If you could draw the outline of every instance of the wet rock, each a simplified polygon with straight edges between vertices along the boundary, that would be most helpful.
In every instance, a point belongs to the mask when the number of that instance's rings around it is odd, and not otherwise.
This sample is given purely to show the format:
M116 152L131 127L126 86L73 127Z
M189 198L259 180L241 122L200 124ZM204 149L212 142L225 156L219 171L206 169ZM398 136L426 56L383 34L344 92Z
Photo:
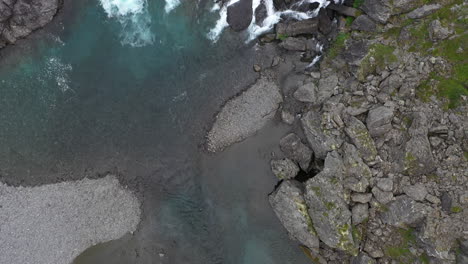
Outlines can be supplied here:
M319 12L318 18L319 22L318 27L319 30L322 34L327 35L331 32L332 28L332 21L328 15L326 9L321 9Z
M355 192L366 192L372 174L368 166L364 163L362 159L359 155L359 153L355 146L351 144L346 143L343 145L344 159L343 157L344 169L344 173L345 177L343 182L346 188Z
M318 93L318 102L321 103L330 98L333 94L338 83L338 77L334 74L331 75L325 78L323 78L319 80Z
M376 26L375 22L372 20L366 15L361 15L354 20L351 26L352 29L355 30L363 31L368 32L376 32L377 27Z
M382 204L386 204L393 200L393 193L391 192L387 192L383 191L379 188L378 187L374 187L373 189L372 187L372 192L377 201Z
M304 144L302 143L300 138L294 133L290 133L284 137L280 140L280 148L285 155L292 160L298 163L304 171L308 171L312 156L313 152Z
M305 84L301 86L295 91L293 95L295 99L301 102L310 103L316 103L317 101L317 87L314 83L310 82Z
M442 26L439 20L435 20L430 23L428 28L429 34L430 39L434 41L441 40L448 38L452 33L450 30Z
M272 160L270 164L271 165L271 169L274 175L279 179L291 179L295 177L298 173L300 170L298 166L291 160L287 158L283 159L277 160Z
M264 3L262 2L255 10L255 23L258 25L262 25L263 22L267 16L268 15L267 10L267 9Z
M288 37L279 44L279 46L286 50L293 51L305 51L307 48L305 39L300 38L296 38Z
M384 24L387 22L391 15L391 10L388 4L388 0L365 0L362 5L361 8L367 15L377 22Z
M294 123L295 119L294 115L284 110L281 113L281 118L284 123L291 125Z
M275 213L282 224L289 233L290 237L298 241L302 244L313 250L318 250L319 246L319 240L314 229L311 219L308 213L308 208L303 197L302 187L300 183L292 180L288 180L282 182L278 188L273 193L269 195L269 201Z
M352 211L352 221L353 225L357 225L365 221L369 217L368 204L362 204L360 203L353 206Z
M346 116L345 121L346 126L345 131L348 136L359 151L363 159L368 162L376 159L377 153L376 149L375 144L368 131L365 125L358 119L352 116Z
M368 193L364 194L362 193L353 193L351 196L351 201L359 203L367 203L371 201L372 195L373 194Z
M318 29L318 19L316 18L311 18L313 19L309 19L300 21L284 23L278 23L276 27L276 37L279 39L286 37L292 37L300 35L307 35L316 34Z
M253 85L241 94L227 102L217 116L214 124L207 136L207 149L212 152L216 152L220 151L234 143L239 142L252 135L264 126L270 120L274 117L277 109L282 101L282 97L278 85L274 82L266 77L262 77Z
M353 255L357 255L358 251L353 240L351 228L351 213L343 198L344 193L340 181L343 165L340 157L337 152L330 152L327 156L323 170L318 174L306 182L306 188L305 197L309 210L310 215L316 231L321 241L330 247L343 250Z
M377 187L379 188L383 191L387 192L391 192L393 189L393 180L389 178L379 178L381 179L377 179Z
M252 6L252 0L240 0L236 3L231 5L227 7L227 21L231 28L235 31L241 31L246 29L250 24L252 20L253 13Z
M364 252L360 252L358 256L354 257L351 258L351 260L350 264L375 264L377 263L376 260L370 257L365 253Z
M424 113L420 112L415 113L412 124L409 130L409 134L412 136L408 142L406 143L404 161L404 168L408 175L413 176L418 176L431 173L435 168L435 163L433 157L429 140L427 135L428 133L428 129L427 118Z
M318 112L310 111L305 114L301 120L302 127L305 135L309 144L314 152L316 158L321 159L325 159L327 153L340 147L343 142L339 140L334 136L323 128L321 124L321 116Z
M381 218L384 223L397 227L403 228L407 228L409 226L413 226L423 221L425 216L429 213L429 208L423 204L415 201L406 195L403 195L398 197L392 202L388 205L388 210L384 210L381 214Z
M366 120L367 127L371 136L376 137L381 136L388 132L388 131L392 129L391 121L392 121L394 115L393 112L393 108L384 106L381 106L370 110Z
M406 186L403 188L403 192L407 195L413 199L417 201L423 201L427 195L428 193L426 187L425 188L424 184L418 183L418 184Z
M433 13L442 7L441 5L437 4L428 4L430 5L425 5L412 11L413 12L408 13L407 17L411 19L417 19L425 17Z

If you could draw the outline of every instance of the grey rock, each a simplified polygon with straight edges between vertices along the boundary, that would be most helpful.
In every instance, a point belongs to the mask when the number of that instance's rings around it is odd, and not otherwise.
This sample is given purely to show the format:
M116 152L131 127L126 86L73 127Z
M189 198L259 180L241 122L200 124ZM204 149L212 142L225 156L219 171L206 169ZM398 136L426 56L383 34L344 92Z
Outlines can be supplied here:
M443 40L449 37L452 33L450 30L442 26L439 20L433 20L429 25L428 29L431 40L435 41L439 40Z
M359 203L367 203L371 201L372 195L373 194L367 193L353 193L351 196L351 201Z
M312 82L308 83L301 86L295 91L293 95L295 99L301 102L310 103L316 103L317 101L317 86Z
M292 37L305 34L308 35L312 34L316 34L318 29L318 20L317 18L314 18L310 19L293 22L283 23L278 23L276 26L276 37L279 39L286 36L287 37Z
M338 77L334 74L331 75L325 78L321 78L319 81L318 92L318 102L321 103L330 98L333 94L336 87L338 83Z
M360 156L358 151L354 145L346 143L344 143L343 148L344 156L343 160L344 166L344 173L345 177L343 183L346 188L355 192L366 192L371 176L372 178L372 173L367 165L365 164Z
M266 5L262 2L255 10L255 22L256 24L261 26L263 22L268 15L268 13Z
M354 257L351 258L351 260L350 264L376 264L377 262L376 260L370 257L365 253L364 252L360 252L358 256Z
M426 175L432 172L435 168L435 164L431 149L430 143L427 135L428 133L428 129L427 118L424 113L420 112L414 114L413 121L409 130L409 134L412 136L406 144L405 149L405 153L403 162L404 166L404 170L411 176L415 176Z
M365 221L369 217L368 204L362 204L360 203L353 206L352 211L352 221L353 225L357 225Z
M327 153L333 150L337 149L341 146L342 142L332 135L322 127L321 122L321 116L318 112L310 111L305 114L301 120L302 127L305 135L309 144L314 152L316 158L321 159L325 159Z
M294 133L290 133L284 137L280 141L280 148L285 155L292 160L298 163L301 168L305 171L308 171L312 157L313 152L304 144L302 143L300 138Z
M389 192L391 192L393 189L393 180L389 178L380 178L378 179L377 180L377 187L384 191Z
M252 20L253 13L252 6L252 0L241 0L227 7L227 21L231 28L236 31L241 31L247 29L250 24Z
M375 188L372 188L372 192L377 201L381 203L382 204L386 204L393 200L393 193L391 192L387 192L383 191L377 187L373 187Z
M319 30L322 34L327 35L331 32L333 28L333 24L331 19L328 15L328 13L326 9L321 9L319 12L318 18L319 22L318 27Z
M399 90L400 88L403 84L403 80L399 75L394 73L395 74L392 74L384 80L383 80L379 86L379 87L382 91L383 92L390 95Z
M384 223L397 227L404 228L418 224L423 221L425 217L429 212L429 208L423 204L415 201L406 195L403 195L398 197L392 202L388 205L388 209L381 213L381 218Z
M370 19L367 15L361 15L354 20L351 26L352 29L355 30L363 31L368 32L376 32L377 28L377 27L374 21Z
M16 1L4 1L0 3L0 27L1 31L0 36L0 48L6 44L5 41L10 44L16 42L17 39L25 37L34 31L45 26L46 24L50 22L57 13L60 7L61 1L57 0L18 0Z
M286 50L293 51L306 51L307 47L305 39L299 38L288 37L279 44L279 46Z
M110 175L100 179L86 179L78 181L43 185L34 187L11 187L0 182L0 263L20 264L25 263L42 263L53 264L72 263L75 258L89 247L120 238L126 234L136 230L141 216L140 204L136 196L129 190L121 185L116 177Z
M347 116L345 119L345 125L346 123L345 131L348 136L353 144L354 144L361 154L362 158L367 162L375 160L377 155L377 151L373 140L370 136L369 132L364 124L358 119L352 116Z
M367 15L377 22L384 24L387 22L391 15L391 10L389 6L388 1L384 0L365 0L362 5L361 8Z
M418 184L406 186L403 188L403 192L407 195L413 199L417 201L423 201L426 197L428 193L426 187L425 188L424 184L418 183Z
M291 125L294 123L295 119L294 115L284 110L281 113L281 118L284 123Z
M279 179L291 179L295 177L298 173L300 171L299 167L291 160L286 158L284 159L276 160L272 160L270 163L273 174Z
M337 152L330 152L327 156L324 168L320 173L306 182L306 189L305 196L311 218L320 240L330 247L343 250L353 255L357 255L358 251L352 237L351 224L351 214L344 200L344 194L343 189L340 183L340 178L342 178L342 169L343 167L341 159Z
M391 121L392 121L394 115L393 112L393 108L384 106L380 106L369 111L366 121L367 127L371 136L376 137L381 136L388 132L388 131L392 129Z
M339 4L334 4L332 1L327 7L327 8L335 11L343 15L352 17L356 17L359 12L358 10L352 7L347 6Z
M207 149L212 152L217 152L222 150L234 143L239 142L252 135L263 127L269 121L274 118L276 111L282 101L282 97L278 85L274 82L264 77L262 77L253 85L241 94L227 102L218 114L212 127L207 136Z
M346 43L345 51L344 51L342 56L345 61L350 65L359 66L363 58L368 54L368 50L369 44L364 40L360 40L348 39Z
M411 19L417 19L425 17L431 14L442 7L441 5L437 4L428 4L430 5L425 5L412 11L409 13L408 13L407 17Z
M449 193L447 192L443 192L440 201L441 199L441 204L442 210L446 212L447 214L451 213L452 203L452 199Z
M393 13L395 14L399 14L408 12L420 6L421 5L421 1L407 0L393 0Z
M428 201L433 204L437 205L441 203L441 200L437 197L433 195L429 194L427 194L425 198Z
M291 238L296 240L313 250L318 250L319 246L319 240L314 229L311 219L308 212L308 208L303 196L302 185L298 182L290 180L287 180L282 182L278 188L273 193L269 195L269 201L275 213L282 224L288 232Z

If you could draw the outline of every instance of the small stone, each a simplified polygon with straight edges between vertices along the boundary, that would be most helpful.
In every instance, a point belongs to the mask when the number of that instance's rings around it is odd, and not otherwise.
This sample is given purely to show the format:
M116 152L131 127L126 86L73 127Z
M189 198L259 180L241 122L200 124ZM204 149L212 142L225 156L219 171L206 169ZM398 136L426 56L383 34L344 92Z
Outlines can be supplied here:
M315 79L320 79L321 75L320 72L310 72L311 77Z
M253 68L255 72L260 72L261 70L261 66L257 64L255 64L254 63Z
M372 194L368 193L365 194L361 193L354 193L351 195L351 199L353 202L360 203L366 203L370 202L371 198L372 198Z
M381 190L377 187L372 188L372 192L377 201L381 203L382 204L386 204L393 200L393 193L391 192L385 192Z
M361 203L357 204L352 208L352 221L353 225L357 225L365 221L369 217L368 204L359 204Z
M279 160L272 160L271 163L271 169L274 175L279 179L289 179L293 178L297 175L300 170L298 166L291 160L287 158Z
M281 118L283 122L289 125L292 125L294 123L295 119L294 115L288 112L283 110L281 113Z
M275 56L272 61L272 62L271 66L274 67L278 65L279 65L279 64L281 60L282 59L278 56Z
M428 193L424 184L418 184L406 186L403 188L403 192L409 196L410 197L417 201L423 201Z
M441 200L437 197L433 195L429 194L427 194L425 198L425 199L433 204L437 205L441 203Z
M437 147L444 141L441 138L437 137L430 137L429 140L432 147Z
M393 180L389 178L382 178L377 180L377 187L378 187L382 190L387 192L391 192L393 189Z

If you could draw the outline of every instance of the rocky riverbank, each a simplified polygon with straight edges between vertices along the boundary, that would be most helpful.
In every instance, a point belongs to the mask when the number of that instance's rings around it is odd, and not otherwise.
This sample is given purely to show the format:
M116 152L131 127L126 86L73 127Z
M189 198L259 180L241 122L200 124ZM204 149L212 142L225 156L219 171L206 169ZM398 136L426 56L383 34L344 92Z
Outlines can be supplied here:
M468 263L468 174L467 57L466 20L468 13L467 1L457 0L437 1L377 0L345 1L344 5L330 5L316 18L300 21L286 20L276 25L275 32L261 37L258 45L278 45L282 50L272 61L271 65L254 65L254 70L260 72L260 76L271 76L270 71L276 72L277 79L272 81L271 93L248 99L242 98L248 91L232 101L268 102L277 97L274 91L278 84L283 98L276 117L291 126L291 132L279 142L282 153L277 153L271 162L272 171L280 181L276 189L270 195L270 202L274 211L292 238L299 242L308 256L318 263ZM229 109L221 110L222 124L229 124L229 133L240 133L229 144L253 134L264 120L251 106L249 111L224 115ZM275 1L276 8L292 8L298 1ZM212 131L219 127L219 117Z
M0 49L10 44L14 44L19 39L26 37L34 31L40 29L50 22L57 13L61 6L63 1L61 0L5 0L0 2Z

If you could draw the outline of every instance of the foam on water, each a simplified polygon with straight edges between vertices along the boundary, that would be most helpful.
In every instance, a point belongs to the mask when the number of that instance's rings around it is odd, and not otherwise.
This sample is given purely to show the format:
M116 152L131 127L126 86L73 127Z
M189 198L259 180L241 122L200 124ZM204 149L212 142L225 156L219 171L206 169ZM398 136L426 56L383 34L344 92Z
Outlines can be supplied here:
M318 3L319 5L316 9L306 12L292 10L276 11L274 5L273 0L265 0L263 1L267 11L267 16L262 23L256 23L255 12L256 8L261 4L262 0L253 0L252 5L253 15L251 23L247 30L248 34L247 43L260 35L265 33L273 29L274 25L281 21L281 17L289 17L298 20L302 20L312 18L317 16L320 9L325 7L330 3L326 0L303 0L297 3L292 7L299 7L305 4ZM239 1L240 0L232 0L220 8L220 16L214 28L212 28L208 34L207 37L215 43L219 38L224 29L228 26L227 19L227 7ZM217 2L213 8L213 9L217 8Z
M148 5L146 0L100 0L101 5L109 18L114 18L122 25L121 38L121 43L124 45L129 45L135 47L140 47L154 43L155 36L151 31L151 18L147 6Z
M166 1L165 8L165 12L168 13L169 13L178 6L180 5L180 0L166 0L165 3Z

